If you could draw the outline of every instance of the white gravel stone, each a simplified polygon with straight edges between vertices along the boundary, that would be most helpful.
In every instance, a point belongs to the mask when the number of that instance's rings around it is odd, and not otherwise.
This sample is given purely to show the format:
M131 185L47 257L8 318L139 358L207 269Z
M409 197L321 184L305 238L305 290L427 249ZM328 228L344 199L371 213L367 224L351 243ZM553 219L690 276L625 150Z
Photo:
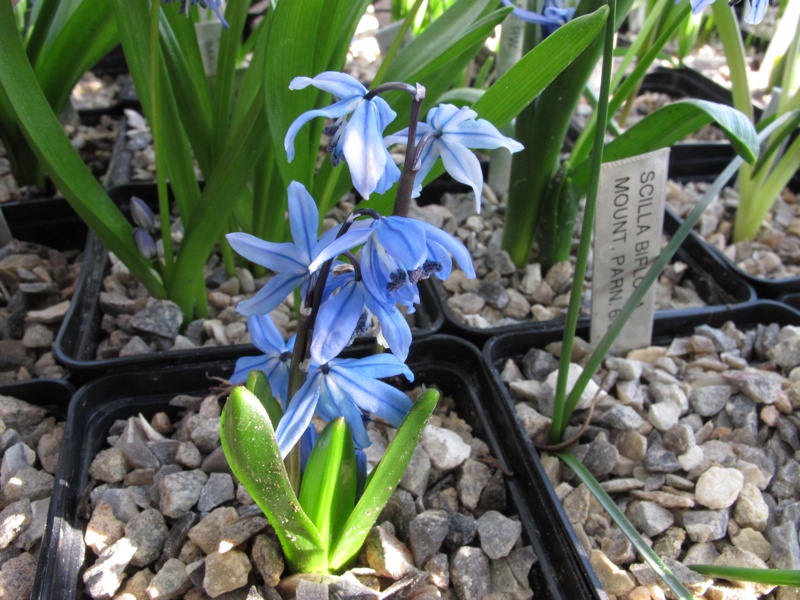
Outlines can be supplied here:
M453 469L459 466L470 456L471 448L458 434L450 430L428 424L423 433L421 443L431 459L431 463L438 469L444 471Z
M712 509L723 509L732 506L737 499L744 484L744 476L737 469L712 466L698 478L695 490L695 497L697 502Z

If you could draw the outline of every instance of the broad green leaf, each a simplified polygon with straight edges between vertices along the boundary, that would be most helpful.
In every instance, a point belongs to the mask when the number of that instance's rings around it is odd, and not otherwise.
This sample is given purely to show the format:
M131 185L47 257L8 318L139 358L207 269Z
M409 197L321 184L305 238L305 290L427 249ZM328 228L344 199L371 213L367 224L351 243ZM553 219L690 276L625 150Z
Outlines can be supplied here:
M299 495L300 505L315 525L327 548L337 538L355 505L356 493L356 458L351 429L343 417L339 417L327 425L320 435L308 459L303 476Z
M271 387L265 374L261 371L257 370L252 370L248 376L246 383L246 388L258 398L268 415L272 425L275 429L283 415L283 410L279 402L276 400L271 391Z
M415 83L416 74L447 50L458 43L463 34L471 28L475 22L486 16L497 3L493 0L458 0L422 33L401 50L385 73L383 82L396 81ZM424 85L425 81L419 81Z
M119 43L116 26L111 9L109 0L94 0L79 3L47 48L38 58L34 70L45 94L57 115L62 111L74 86L83 74Z
M259 150L263 142L261 134L266 122L263 106L260 102L254 102L238 130L232 131L230 139L237 142L228 144L211 176L207 181L191 217L185 224L185 234L177 260L170 292L171 298L185 311L190 307L198 277L216 242L227 229L228 219L239 197L245 192L248 180L259 156Z
M50 176L78 214L104 243L114 252L155 296L164 297L166 293L162 283L149 264L138 252L132 239L132 227L89 171L67 137L43 94L21 45L15 26L11 5L7 2L0 2L0 39L4 40L0 52L0 91L6 98L28 140Z
M735 150L749 163L754 163L759 153L758 139L754 126L744 115L730 107L702 100L682 100L664 107L649 115L637 123L620 136L606 145L604 152L604 162L610 162L668 147L704 126L713 122L717 123L731 142ZM579 187L584 187L590 161L586 160L574 168L573 175Z
M327 572L325 545L312 521L303 510L289 482L270 419L259 400L244 387L237 386L231 393L223 409L220 422L220 432L222 448L233 473L244 486L267 517L277 533L287 561L292 570L302 572Z
M751 582L777 586L800 587L800 571L784 569L766 569L723 566L708 564L693 564L688 567L701 574L724 579L734 582Z
M336 571L342 568L356 556L374 523L402 477L421 437L424 429L439 399L439 392L432 389L426 391L414 404L402 423L380 462L375 468L361 498L344 526L340 535L329 552L329 562L331 570Z
M653 570L680 600L693 600L694 597L671 571L659 556L653 551L611 498L577 458L569 452L556 453L559 458L567 464L578 477L635 547L637 551Z

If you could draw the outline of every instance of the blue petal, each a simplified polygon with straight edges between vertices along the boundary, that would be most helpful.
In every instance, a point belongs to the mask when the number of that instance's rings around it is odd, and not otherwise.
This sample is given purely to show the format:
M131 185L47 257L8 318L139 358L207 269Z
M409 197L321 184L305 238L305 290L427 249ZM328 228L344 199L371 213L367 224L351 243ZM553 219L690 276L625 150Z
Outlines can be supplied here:
M505 147L512 153L523 150L524 146L512 138L502 135L496 127L488 121L483 119L466 121L460 124L457 129L448 131L441 137L446 137L448 141L452 140L469 148L486 149L493 149L501 147Z
M425 233L427 241L435 243L440 245L453 255L461 268L470 278L475 278L475 273L470 254L466 247L455 237L430 224L424 223Z
M360 408L365 411L378 416L395 427L399 427L412 405L411 400L401 391L381 381L368 377L358 376L349 369L343 373L332 367L331 376L335 373L336 381L343 392Z
M427 121L435 130L445 133L458 128L463 122L475 119L478 114L470 108L465 106L460 108L454 105L448 104L441 104L429 113Z
M377 183L383 175L386 164L386 159L378 110L373 102L363 101L353 112L344 135L344 155L350 169L353 185L364 198L368 199L370 194L375 191Z
M769 1L767 0L751 0L746 18L745 19L746 23L751 24L758 24L763 20Z
M419 158L420 162L419 170L415 176L414 188L412 196L416 197L420 194L425 179L428 175L439 157L438 151L438 146L433 139L422 150Z
M358 96L363 97L369 92L360 82L351 76L344 73L332 71L328 71L320 74L313 78L305 77L296 77L290 82L289 89L294 90L304 89L310 85L327 92L338 98L342 99L353 96Z
M697 14L701 12L708 6L714 2L714 0L691 0L692 10L693 14Z
M404 316L396 307L386 305L381 302L373 300L369 295L367 298L367 308L377 317L380 324L382 334L393 353L398 359L404 362L407 358L412 338L412 334L409 326Z
M228 241L236 252L250 261L263 266L275 272L294 273L300 274L306 272L308 262L302 255L295 244L287 242L283 243L268 242L246 233L237 232L225 235Z
M288 188L288 203L290 227L294 241L304 259L305 265L311 261L317 245L317 233L319 225L319 213L315 202L302 183L293 181Z
M445 170L457 181L472 187L476 200L476 212L480 212L482 195L483 179L480 163L474 153L466 147L458 143L451 143L443 136L436 141L443 163Z
M512 14L518 18L527 22L530 23L542 25L560 25L560 23L535 12L522 9L515 7L510 0L501 0L504 5L514 7Z
M371 442L364 426L362 414L347 391L341 387L339 378L331 373L325 376L325 383L321 392L317 408L317 414L326 421L330 421L343 416L350 426L355 445L361 448L369 446Z
M287 154L288 161L292 162L294 155L294 140L299 130L308 122L317 117L337 118L349 113L357 106L364 101L362 97L351 97L344 99L325 108L308 111L300 115L290 126L284 140L284 147Z
M265 354L279 355L285 351L286 347L282 336L269 315L254 315L247 318L247 325L253 345Z
M267 357L263 356L249 356L237 359L234 370L234 372L229 379L230 383L234 385L239 385L245 383L249 374L253 370L258 370L263 372L265 368Z
M321 306L315 324L311 348L311 358L318 364L326 363L337 356L350 342L364 307L364 293L363 286L352 279Z
M312 417L320 395L320 384L317 377L311 376L293 397L286 412L281 420L275 433L282 459L287 455L301 437L311 422Z
M353 227L344 234L319 251L316 257L307 267L310 272L316 271L324 262L341 254L365 242L372 232L371 228L357 228Z
M421 221L404 217L393 216L381 219L373 240L377 238L377 245L383 246L396 262L407 270L412 270L420 265L424 260L426 253L424 243L424 229Z
M283 302L308 276L285 273L280 273L271 279L252 297L239 303L237 307L237 311L246 316L257 314L267 314L273 310Z
M336 368L339 373L343 369L354 374L359 377L370 378L384 378L402 374L410 381L414 380L413 372L401 361L396 357L390 354L379 354L370 356L360 359L335 359L329 363L331 369Z

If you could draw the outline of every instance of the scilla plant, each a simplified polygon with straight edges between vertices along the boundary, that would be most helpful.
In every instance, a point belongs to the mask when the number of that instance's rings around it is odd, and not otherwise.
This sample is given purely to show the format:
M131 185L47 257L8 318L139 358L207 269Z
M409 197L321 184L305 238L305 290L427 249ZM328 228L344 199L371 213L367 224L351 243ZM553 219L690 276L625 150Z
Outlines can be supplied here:
M270 520L277 533L290 569L301 572L338 572L352 562L381 511L400 480L438 400L438 392L429 389L413 404L403 392L378 379L401 375L413 381L412 372L405 364L411 340L410 328L397 305L412 311L419 299L418 282L433 276L447 278L454 258L469 277L475 277L469 253L460 241L432 225L406 217L416 175L429 171L440 156L447 170L479 187L483 183L479 164L469 148L507 148L514 152L522 148L470 109L443 105L432 110L427 125L417 123L426 89L403 83L385 83L370 90L348 75L328 71L313 78L299 77L291 81L292 90L315 86L340 98L332 106L304 113L291 124L284 141L289 160L294 159L294 140L301 127L318 116L335 119L329 127L331 160L348 162L355 187L363 196L383 192L399 180L392 216L382 216L370 208L356 208L344 222L318 237L319 216L316 204L303 185L294 181L289 187L289 219L293 243L270 243L245 233L230 233L227 238L238 254L277 273L256 296L239 304L238 310L247 315L252 340L265 355L240 359L230 382L247 384L234 388L225 405L220 423L222 446L232 470ZM402 172L385 149L396 137L384 138L384 131L397 116L380 95L396 91L405 92L411 100L409 128L395 135L407 145ZM371 444L365 425L365 414L376 415L398 429L382 460L367 477L363 448ZM296 337L285 344L268 314L294 290L300 291L299 323ZM338 355L375 320L380 338L391 351L360 358L342 358ZM312 419L314 413L328 423L310 449L316 435Z

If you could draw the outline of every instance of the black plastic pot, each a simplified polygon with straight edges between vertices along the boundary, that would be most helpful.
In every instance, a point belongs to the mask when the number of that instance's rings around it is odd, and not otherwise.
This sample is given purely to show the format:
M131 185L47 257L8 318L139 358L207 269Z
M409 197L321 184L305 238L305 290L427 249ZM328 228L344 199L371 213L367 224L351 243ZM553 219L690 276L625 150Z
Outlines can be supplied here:
M75 391L74 387L63 379L39 378L0 386L0 395L13 397L43 408L47 409L49 415L54 416L61 421L66 418L69 405Z
M653 345L667 345L677 336L691 334L695 327L702 325L718 327L731 320L739 327L775 323L783 325L800 325L800 312L785 305L772 301L757 301L724 310L687 312L670 318L663 318L654 322ZM562 341L563 330L554 328L532 335L527 332L509 333L491 338L483 347L483 356L491 372L494 389L493 394L505 399L504 406L514 405L511 395L501 378L500 374L508 359L513 359L519 364L526 353L532 348L544 349L549 343ZM538 458L538 454L529 437L523 433L525 440L525 453ZM584 322L578 328L577 335L588 340L589 330L588 323ZM514 437L519 437L518 431Z
M55 340L55 353L58 360L69 368L74 381L87 382L93 377L113 371L130 371L162 366L171 366L214 361L229 361L246 355L255 355L260 352L251 344L241 344L224 347L220 346L171 351L96 360L96 352L101 339L100 323L103 315L99 305L99 294L102 289L102 284L110 266L106 247L94 236L90 234L86 247L81 274L71 307ZM422 338L437 332L445 321L439 303L431 286L424 282L420 287L421 303L414 314L416 325L412 332L415 339ZM148 201L155 196L155 186L151 184L130 184L109 190L110 197L120 206L126 205L134 195ZM356 342L373 343L373 338L365 338Z
M672 319L683 314L691 314L719 310L726 310L729 305L745 303L755 299L755 293L748 283L736 273L737 269L724 257L705 251L705 242L697 236L689 236L675 256L675 260L688 264L687 277L694 285L698 293L708 306L694 309L676 309L656 311L655 321ZM459 320L447 304L447 294L440 283L436 281L436 291L442 304L445 321L442 331L456 335L482 346L491 336L521 331L531 334L541 331L562 330L564 320L533 321L520 324L483 329L467 325ZM673 156L670 160L670 177L675 172L682 176L692 164L694 156L703 152L688 144L678 149L673 149ZM667 212L664 223L664 232L669 235L674 234L680 224ZM582 316L580 322L588 327L589 319ZM704 156L716 157L713 153Z
M531 575L531 583L537 597L565 600L606 598L558 503L535 454L528 452L526 439L509 403L496 394L478 349L456 338L438 335L414 342L408 362L416 376L415 384L436 385L457 402L456 410L473 428L474 433L488 444L495 458L514 475L506 479L511 512L519 515L526 543L531 544L538 558ZM104 444L107 428L116 420L140 413L149 416L160 410L169 410L165 403L178 393L198 394L208 390L208 375L230 375L232 364L215 363L108 376L96 380L79 391L70 409L45 538L43 542L33 600L55 599L72 600L84 597L79 588L84 556L82 532L87 520L79 511L81 495L89 483L88 468L95 454Z
M680 181L713 181L727 166L735 155L731 146L717 148L715 152L708 152L702 147L695 148L683 147L678 154L673 148L674 155L670 161L670 176ZM751 275L739 267L724 254L708 243L693 231L690 237L697 241L702 251L711 256L717 261L725 264L730 272L753 288L758 298L765 299L777 299L788 294L800 292L800 276L778 279L769 279ZM678 227L683 221L668 208L665 217L665 225L670 222L670 227ZM800 192L800 172L790 180L788 187L795 192ZM733 186L735 178L728 184Z

